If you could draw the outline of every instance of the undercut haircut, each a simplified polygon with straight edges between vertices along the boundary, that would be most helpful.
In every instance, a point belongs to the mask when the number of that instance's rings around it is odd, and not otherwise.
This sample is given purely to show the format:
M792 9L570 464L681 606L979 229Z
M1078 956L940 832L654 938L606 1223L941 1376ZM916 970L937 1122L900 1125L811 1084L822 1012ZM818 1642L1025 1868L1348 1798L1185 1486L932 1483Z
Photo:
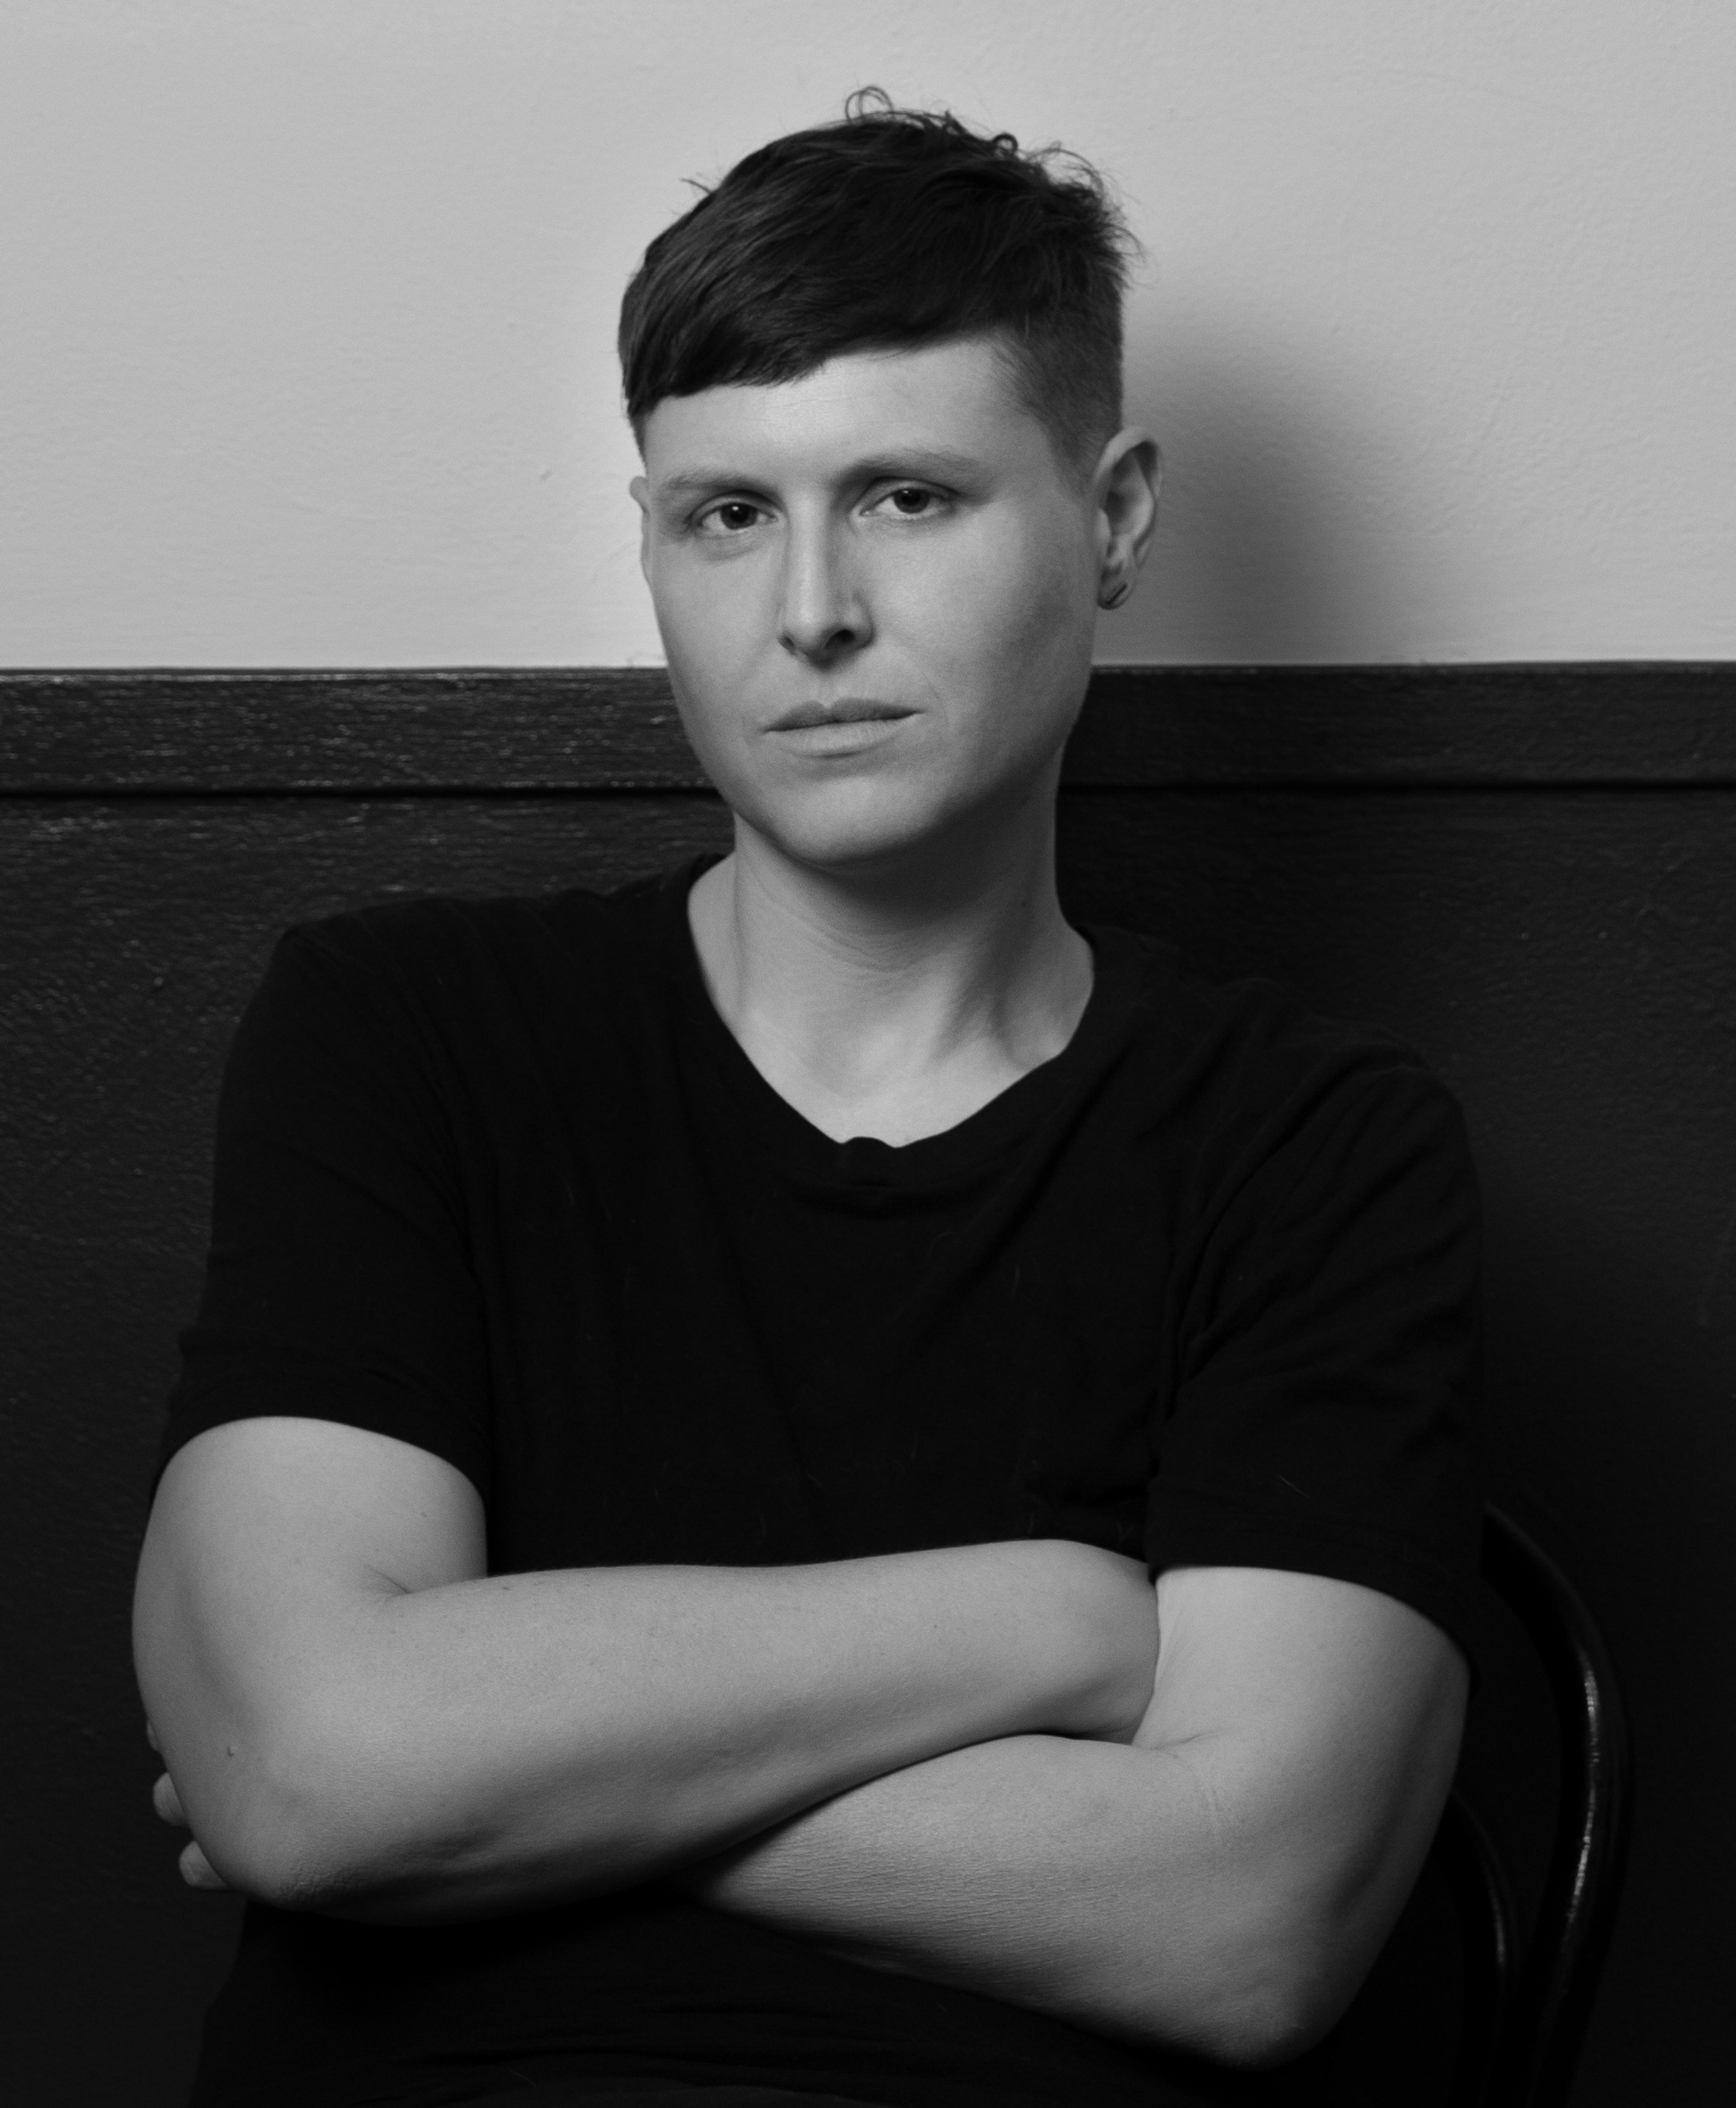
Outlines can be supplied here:
M782 137L748 155L650 245L623 300L619 340L627 411L637 438L659 402L720 385L792 381L845 353L913 349L980 335L995 340L1008 363L1020 401L1044 425L1062 462L1083 475L1121 422L1122 304L1132 241L1101 177L1087 163L1057 148L1025 152L1010 134L979 135L951 115L899 109L877 89L852 95L843 120Z

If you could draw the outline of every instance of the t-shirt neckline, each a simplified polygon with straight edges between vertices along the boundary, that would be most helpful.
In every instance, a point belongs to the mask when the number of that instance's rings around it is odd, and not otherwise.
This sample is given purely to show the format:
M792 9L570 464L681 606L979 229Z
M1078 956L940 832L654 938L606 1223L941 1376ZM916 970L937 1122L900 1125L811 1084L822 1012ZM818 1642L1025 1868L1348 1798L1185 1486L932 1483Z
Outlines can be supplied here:
M1094 1070L1132 1007L1139 979L1135 948L1119 931L1081 928L1093 952L1093 984L1075 1029L1061 1052L1025 1073L968 1116L949 1128L899 1146L866 1135L836 1141L807 1119L761 1074L719 1013L707 985L688 919L688 899L692 885L721 856L710 853L670 874L660 892L660 948L674 974L688 1023L703 1052L764 1145L812 1175L829 1176L854 1184L928 1185L1002 1155L1024 1139L1059 1106L1073 1099L1078 1082Z

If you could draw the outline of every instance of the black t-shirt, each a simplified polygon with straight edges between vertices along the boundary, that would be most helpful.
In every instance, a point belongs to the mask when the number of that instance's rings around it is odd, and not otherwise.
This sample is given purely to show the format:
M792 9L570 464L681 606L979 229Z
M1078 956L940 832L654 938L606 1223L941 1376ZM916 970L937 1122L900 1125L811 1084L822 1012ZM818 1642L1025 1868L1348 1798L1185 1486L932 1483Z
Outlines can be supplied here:
M163 1454L221 1421L266 1413L329 1417L398 1437L449 1459L483 1495L493 1571L657 1561L764 1565L1029 1536L1064 1536L1173 1565L1260 1565L1349 1579L1409 1602L1470 1647L1479 1513L1467 1429L1475 1358L1476 1191L1454 1102L1403 1044L1305 1016L1267 983L1201 985L1154 939L1094 929L1095 986L1069 1047L952 1129L903 1146L826 1137L766 1084L716 1014L686 922L694 867L611 895L394 905L291 931L240 1026L220 1103L213 1248ZM864 1968L653 1888L471 1927L378 1929L250 1908L238 1965L209 2020L201 2106L453 2100L467 2073L787 2086L921 2108L1221 2099L1249 2085L968 1993Z

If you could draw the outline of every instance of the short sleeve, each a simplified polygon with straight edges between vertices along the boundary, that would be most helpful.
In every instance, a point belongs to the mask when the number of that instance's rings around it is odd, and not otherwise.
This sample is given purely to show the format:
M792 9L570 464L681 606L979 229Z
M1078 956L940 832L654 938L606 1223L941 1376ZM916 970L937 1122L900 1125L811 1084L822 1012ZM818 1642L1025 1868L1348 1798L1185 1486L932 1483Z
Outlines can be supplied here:
M1424 1070L1396 1061L1350 1066L1246 1164L1205 1232L1181 1327L1175 1407L1163 1430L1148 1513L1147 1550L1153 1567L1234 1564L1313 1572L1373 1587L1410 1604L1445 1628L1475 1660L1481 1502L1472 1446L1474 1396L1478 1375L1479 1209L1474 1172L1457 1103Z
M197 1433L234 1419L276 1415L331 1419L393 1436L442 1456L487 1494L489 1364L483 1301L469 1257L463 1183L435 1047L378 939L357 918L288 934L237 1028L219 1097L210 1247L198 1318L182 1336L183 1372L173 1394L159 1467Z

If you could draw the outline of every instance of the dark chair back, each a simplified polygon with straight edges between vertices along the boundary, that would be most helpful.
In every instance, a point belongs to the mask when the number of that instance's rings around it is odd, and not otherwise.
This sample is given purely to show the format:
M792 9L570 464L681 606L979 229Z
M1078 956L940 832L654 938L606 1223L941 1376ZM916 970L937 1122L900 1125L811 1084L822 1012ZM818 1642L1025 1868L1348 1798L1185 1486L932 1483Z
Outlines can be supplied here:
M1559 1786L1555 1831L1535 1920L1526 1937L1512 1881L1490 1831L1460 1791L1451 1797L1435 1851L1472 1935L1463 2047L1454 2097L1460 2108L1564 2108L1618 1900L1630 1798L1628 1745L1622 1705L1608 1650L1585 1602L1557 1563L1511 1518L1491 1507L1486 1513L1482 1554L1483 1578L1522 1626L1549 1686L1559 1732Z

